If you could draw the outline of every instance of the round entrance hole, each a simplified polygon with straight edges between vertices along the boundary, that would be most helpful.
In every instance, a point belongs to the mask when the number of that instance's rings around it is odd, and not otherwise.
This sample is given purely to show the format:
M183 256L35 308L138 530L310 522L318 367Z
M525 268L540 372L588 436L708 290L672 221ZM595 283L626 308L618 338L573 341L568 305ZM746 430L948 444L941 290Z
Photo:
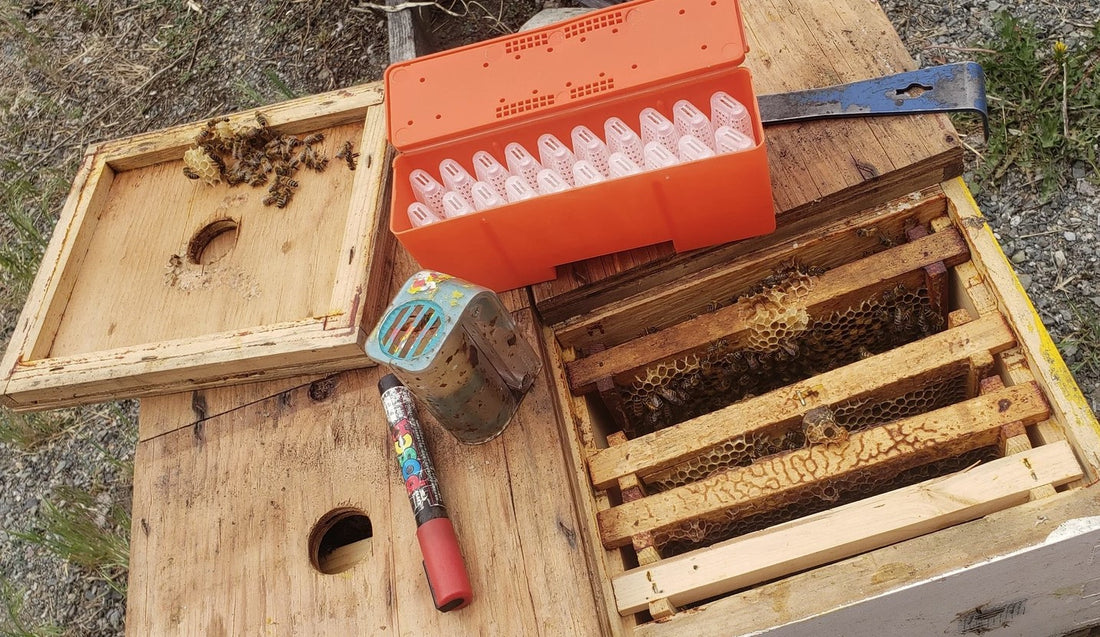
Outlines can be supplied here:
M223 218L211 222L198 231L189 242L187 252L188 262L199 265L209 265L219 260L229 253L236 244L238 227L238 222L230 218Z
M326 574L336 574L347 570L366 557L370 550L370 539L373 533L369 517L362 511L354 508L344 507L328 512L316 523L309 536L309 550L311 564L320 572Z

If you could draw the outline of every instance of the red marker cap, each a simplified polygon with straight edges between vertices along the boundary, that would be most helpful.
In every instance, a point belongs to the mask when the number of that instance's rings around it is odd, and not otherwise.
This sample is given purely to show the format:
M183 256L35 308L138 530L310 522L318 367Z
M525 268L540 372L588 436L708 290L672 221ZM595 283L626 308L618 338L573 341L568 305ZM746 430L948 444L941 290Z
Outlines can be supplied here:
M424 567L435 605L439 611L446 612L466 606L472 599L472 590L454 530L450 518L440 517L426 521L418 527L416 533L424 560Z

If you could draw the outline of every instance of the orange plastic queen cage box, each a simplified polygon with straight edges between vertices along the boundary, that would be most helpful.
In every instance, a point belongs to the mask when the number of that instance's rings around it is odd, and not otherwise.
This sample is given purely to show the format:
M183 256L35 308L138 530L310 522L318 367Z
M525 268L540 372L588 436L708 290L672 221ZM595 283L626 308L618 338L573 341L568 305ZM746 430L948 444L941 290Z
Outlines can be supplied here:
M556 265L671 240L678 252L768 233L776 227L762 125L749 71L740 67L747 49L738 0L635 0L553 25L392 65L385 74L389 138L399 153L394 161L390 229L421 265L500 291L555 278ZM709 116L712 95L722 90L748 108L753 139L746 150L677 163L673 165L520 200L417 227L409 220L408 209L417 199L410 183L410 172L421 168L441 182L440 162L453 158L474 176L474 155L483 150L507 167L505 147L518 142L538 160L540 136L550 133L571 149L573 128L583 125L602 138L608 118L618 117L640 135L641 112L650 107L671 121L675 103L686 99Z

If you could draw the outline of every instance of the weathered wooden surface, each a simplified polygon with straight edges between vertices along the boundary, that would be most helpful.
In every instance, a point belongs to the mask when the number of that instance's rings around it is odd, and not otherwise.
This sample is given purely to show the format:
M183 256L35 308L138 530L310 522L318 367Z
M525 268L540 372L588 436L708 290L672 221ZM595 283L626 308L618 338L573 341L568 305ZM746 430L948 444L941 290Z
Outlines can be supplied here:
M743 346L751 330L752 308L746 300L688 320L672 327L619 345L567 364L567 370L571 386L576 393L585 393L591 390L598 379L610 376L629 384L635 371L660 361L690 354L719 339L726 339L731 349ZM921 267L939 261L954 265L966 259L966 246L956 231L946 230L874 255L836 267L815 278L807 291L799 300L810 317L825 316L858 304L852 300L857 293L865 298L867 289L895 280L914 290L925 281Z
M714 308L708 306L737 297L792 259L806 266L830 269L851 261L856 256L876 252L903 241L906 225L925 224L946 213L946 199L941 188L936 186L822 225L810 219L783 225L772 235L736 243L740 252L733 258L652 288L640 289L634 294L585 314L558 323L554 317L541 312L543 321L553 325L561 347L587 348L597 344L610 347L632 339L653 329L666 327Z
M833 120L767 127L766 132L776 212L781 224L810 216L818 217L820 223L881 203L961 173L963 152L947 116L914 116ZM914 63L879 6L872 0L843 0L828 3L811 0L754 0L741 3L750 51L744 64L752 71L757 94L775 93L849 82L914 69ZM609 301L619 299L635 283L658 284L728 259L727 253L736 243L675 256L668 243L559 267L557 280L533 286L537 309L554 322L584 313Z
M1027 501L1031 490L1045 486L1053 496L1054 488L1083 475L1068 444L1064 442L1034 450L1030 448L1013 457L1003 458L948 476L875 496L769 529L629 571L614 579L614 588L619 611L624 614L644 610L654 599L667 599L674 605L691 603L864 552L976 518Z
M357 350L363 323L373 322L383 298L380 282L388 282L393 239L380 221L388 156L380 85L373 84L300 99L262 109L271 126L280 133L325 133L318 149L331 156L347 141L361 154L355 172L334 160L323 173L302 169L293 176L300 184L286 209L262 205L267 189L206 184L183 177L181 157L203 125L198 123L93 146L77 179L4 360L5 400L20 408L40 408L173 391L246 378L287 376L366 365L370 362ZM191 243L212 221L237 225L211 242L212 258L195 260ZM255 123L253 111L233 116L233 122Z
M256 387L208 390L205 401L208 406L243 405L192 426L193 412L171 396L142 400L142 434L136 458L127 631L130 635L219 634L451 634L592 635L606 631L607 615L600 611L602 590L591 580L579 530L547 375L541 375L503 436L477 447L462 446L423 414L433 457L473 584L474 600L468 608L443 615L433 608L414 534L415 525L390 446L376 386L383 369L344 372L327 380L328 390L312 392L304 381L289 390L269 382L271 397L256 402ZM323 575L311 566L307 546L311 528L324 514L338 507L357 507L369 516L374 530L362 562L337 575ZM516 314L525 334L535 339L530 309ZM145 426L155 421L161 434L150 437ZM164 426L175 418L178 429Z

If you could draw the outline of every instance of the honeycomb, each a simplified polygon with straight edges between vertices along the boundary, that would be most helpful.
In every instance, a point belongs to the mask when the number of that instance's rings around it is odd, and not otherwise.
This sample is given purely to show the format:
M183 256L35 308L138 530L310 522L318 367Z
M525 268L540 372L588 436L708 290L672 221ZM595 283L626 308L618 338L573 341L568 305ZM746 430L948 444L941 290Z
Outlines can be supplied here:
M204 148L198 147L187 149L184 154L183 159L185 171L189 171L208 185L213 185L221 182L221 167Z
M791 351L791 344L809 327L810 317L804 306L806 296L813 285L813 278L796 268L781 274L781 278L773 285L764 289L749 297L742 304L742 318L751 328L746 349L755 352L766 354L782 349L793 355L797 350Z
M817 443L828 443L830 438L837 442L854 432L902 418L928 412L966 399L966 379L962 374L950 377L934 378L902 396L864 399L839 403L821 411L819 415L813 415L818 409L811 409L801 421L786 431L756 432L747 436L736 436L712 448L705 453L663 471L645 477L644 482L648 492L664 491L703 479L715 473L739 466L746 466L758 459L777 453L798 449L815 442L807 428L807 421L811 428L835 424L844 433L834 432L833 436L823 436Z
M663 559L669 557L852 502L880 493L900 488L959 471L980 462L986 462L1000 457L995 446L978 449L956 456L898 472L887 473L868 471L855 473L844 478L819 484L808 491L793 495L791 499L780 506L756 511L731 511L711 519L694 519L671 529L653 533L654 544Z
M675 361L655 364L636 376L629 386L616 386L617 400L607 401L614 418L629 438L639 436L689 419L913 341L943 329L943 308L932 307L927 289L896 285L877 291L847 309L816 318L809 315L801 303L821 272L794 264L768 278L748 294L736 300L747 323L752 326L746 345L736 349L723 339L710 343L704 350Z
M827 407L817 407L807 412L804 416L802 422L802 428L807 444L823 444L828 445L844 443L848 438L848 430L838 423L834 412Z

